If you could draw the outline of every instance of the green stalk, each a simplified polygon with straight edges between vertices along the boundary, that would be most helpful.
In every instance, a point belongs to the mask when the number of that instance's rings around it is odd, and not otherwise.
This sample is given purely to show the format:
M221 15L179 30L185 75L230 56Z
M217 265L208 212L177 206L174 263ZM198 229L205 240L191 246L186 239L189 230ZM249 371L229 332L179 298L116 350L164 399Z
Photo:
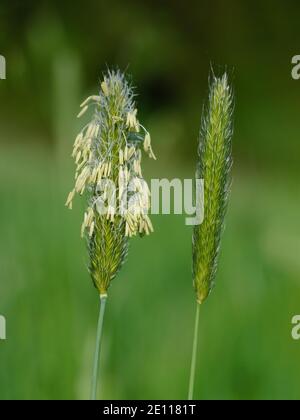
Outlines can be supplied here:
M101 351L102 340L103 330L103 326L105 310L106 305L107 295L101 295L100 298L100 306L98 324L97 328L96 347L95 352L93 372L92 377L91 400L96 400L97 392L98 377L99 369L99 363Z
M199 321L200 305L201 304L197 303L196 313L195 322L194 336L193 345L192 358L190 376L189 387L188 400L193 400L194 388L195 377L197 358L198 339L199 325Z

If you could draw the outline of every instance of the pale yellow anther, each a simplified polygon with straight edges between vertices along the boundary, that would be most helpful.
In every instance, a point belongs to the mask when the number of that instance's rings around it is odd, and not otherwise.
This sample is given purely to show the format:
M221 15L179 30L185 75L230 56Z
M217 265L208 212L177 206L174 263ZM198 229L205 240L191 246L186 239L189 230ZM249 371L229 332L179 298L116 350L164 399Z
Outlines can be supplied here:
M75 194L75 190L73 189L69 194L67 198L67 200L65 204L69 209L72 209L72 202Z
M139 176L142 177L142 173L141 166L140 162L138 160L137 167Z
M137 109L133 110L135 111L129 112L128 111L126 123L127 127L133 129L138 132L139 130L139 124L136 117L137 113Z
M157 159L153 151L151 146L150 145L150 150L149 157L155 160L157 160Z
M109 96L109 91L108 86L106 82L107 81L103 81L101 84L101 87L103 92L105 96Z
M86 98L80 105L80 108L82 108L86 106L89 102L91 99L91 97Z
M95 222L93 221L91 224L89 232L89 236L92 237L94 230L95 226Z
M94 137L95 129L96 131L96 126L93 124L92 123L91 127L88 140L90 140Z
M98 177L98 181L100 181L103 175L104 167L102 163L98 168L97 171Z
M80 106L81 108L85 106L90 102L93 101L97 102L100 101L101 97L100 99L100 96L92 95L94 96L89 96Z
M111 173L112 168L112 164L110 161L108 164L107 175L107 177L109 177Z
M104 174L103 172L104 177L107 177L108 175L109 164L107 163L105 163L104 166Z
M92 122L88 127L85 135L85 139L89 139L91 136L91 134L94 128L94 124Z
M129 172L127 166L126 166L124 170L124 176L125 184L128 184L129 178Z
M153 233L154 231L154 229L151 221L149 217L147 216L149 215L145 215L145 219L150 231Z
M83 136L81 132L80 134L78 134L76 138L74 143L72 157L76 156L77 151L81 144L82 138L83 140Z
M85 230L86 226L84 221L81 227L81 236L83 239L84 235Z
M87 180L90 175L90 171L88 167L86 166L83 170L78 177L76 181L75 188L78 193L81 193L82 190L85 185Z
M76 164L78 164L81 156L81 151L79 151L76 156L76 162L75 160Z
M91 178L91 182L96 183L97 181L98 172L98 168L96 167L95 167L92 172Z
M79 113L77 116L77 118L79 118L85 114L88 109L88 106L85 106Z
M128 150L127 146L125 146L124 153L124 161L127 161L128 159Z
M145 152L148 152L150 148L151 144L151 137L148 131L145 136L144 143L144 148Z
M120 149L119 154L119 164L122 165L123 165L124 161L124 158L122 149Z
M94 217L94 213L92 208L90 206L87 211L87 215L86 222L85 222L87 227L90 227L93 221Z

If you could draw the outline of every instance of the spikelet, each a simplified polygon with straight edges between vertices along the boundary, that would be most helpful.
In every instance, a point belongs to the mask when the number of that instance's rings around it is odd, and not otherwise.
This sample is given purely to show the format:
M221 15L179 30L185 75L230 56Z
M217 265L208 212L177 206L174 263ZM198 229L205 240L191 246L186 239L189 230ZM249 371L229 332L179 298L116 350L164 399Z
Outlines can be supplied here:
M230 175L232 164L232 133L233 95L229 85L227 76L225 73L222 78L212 77L207 108L202 118L198 152L199 157L196 176L199 179L204 179L204 220L202 224L194 227L193 238L193 271L194 285L198 303L202 303L209 295L214 285L221 239L231 180Z
M127 82L124 75L118 71L108 71L100 85L99 94L88 97L81 105L81 110L78 117L88 113L89 109L93 108L93 115L89 124L85 126L76 138L72 155L76 164L75 186L69 195L66 204L70 209L76 193L82 195L85 191L88 196L88 207L85 213L80 233L87 238L90 261L90 272L95 286L102 296L106 295L110 283L121 267L127 254L129 238L138 234L142 235L151 233L153 229L151 222L147 214L150 204L150 194L147 185L144 189L140 187L143 183L141 168L141 150L145 150L150 157L154 157L150 142L150 134L139 122L137 116L138 112L134 100L134 92ZM115 189L105 182L110 180Z

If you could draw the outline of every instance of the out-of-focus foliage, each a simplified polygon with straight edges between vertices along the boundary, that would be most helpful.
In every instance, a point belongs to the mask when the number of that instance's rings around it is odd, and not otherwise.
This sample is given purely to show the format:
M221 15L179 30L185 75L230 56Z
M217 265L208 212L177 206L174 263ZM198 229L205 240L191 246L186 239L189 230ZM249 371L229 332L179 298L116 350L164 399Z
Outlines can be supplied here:
M150 131L159 160L151 165L145 160L145 178L193 177L196 161L197 136L203 102L207 92L207 79L211 62L216 72L226 64L235 88L234 180L218 274L218 286L202 312L199 363L195 396L203 398L298 398L300 381L299 344L290 338L291 317L300 312L299 299L300 289L299 240L300 236L298 179L295 174L299 167L300 133L299 107L300 83L291 79L291 57L299 52L299 22L300 4L296 2L241 2L237 0L219 1L95 1L77 2L5 1L0 4L0 53L7 59L7 81L0 80L0 197L0 314L6 315L8 340L0 343L0 398L88 398L98 303L89 281L85 248L77 232L84 210L77 205L71 218L64 206L65 197L73 180L70 152L78 126L76 119L78 106L84 98L95 91L101 71L108 65L129 68L139 92L143 120ZM103 369L104 398L185 398L187 393L194 309L191 267L191 231L180 216L156 216L154 220L155 234L141 242L133 240L128 263L112 287L106 318Z
M128 2L113 0L109 2L88 0L83 7L80 2L32 2L2 2L0 16L1 33L0 38L1 53L7 56L8 76L5 86L1 86L1 98L5 105L5 112L1 111L1 116L14 113L26 126L47 134L42 141L52 142L57 106L55 99L60 93L56 91L55 81L61 77L74 95L72 80L76 80L76 90L80 93L93 91L99 76L106 64L119 66L122 70L128 66L138 86L144 106L153 126L165 134L163 147L175 154L179 149L188 160L194 153L193 147L187 147L187 142L196 145L195 133L199 122L202 100L206 94L208 69L211 63L216 67L226 65L232 74L236 92L236 133L239 139L235 146L236 154L247 163L262 166L271 165L275 161L296 166L299 148L297 119L299 88L291 78L291 57L298 53L298 19L300 11L300 4L293 2L289 5L280 1L269 4L256 0L250 4L236 0L222 1L191 1L187 3L177 0L164 2L132 0ZM179 117L183 124L178 127Z

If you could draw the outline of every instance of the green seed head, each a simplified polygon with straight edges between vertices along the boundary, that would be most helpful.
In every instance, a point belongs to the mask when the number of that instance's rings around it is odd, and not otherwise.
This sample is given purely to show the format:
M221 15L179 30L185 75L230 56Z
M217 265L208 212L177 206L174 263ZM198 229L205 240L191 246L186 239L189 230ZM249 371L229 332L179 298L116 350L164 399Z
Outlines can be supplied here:
M203 114L199 140L197 172L196 177L204 180L204 220L201 225L195 226L193 234L193 271L194 285L198 302L202 303L209 295L213 287L216 274L220 244L230 187L230 175L232 164L232 132L233 96L226 73L220 78L213 76L211 81L208 104Z
M118 71L108 71L103 80L98 95L91 96L83 102L78 117L82 116L92 107L94 111L90 122L81 131L74 142L73 155L76 165L75 186L69 195L66 204L70 209L76 193L81 195L86 191L88 199L88 204L81 230L82 235L87 238L90 261L90 272L94 283L100 294L106 294L111 281L115 277L122 265L127 254L129 238L138 234L142 235L151 233L153 229L151 222L147 214L150 203L150 193L146 183L143 179L141 167L142 149L152 158L155 158L151 145L150 133L138 122L133 90L122 73Z

